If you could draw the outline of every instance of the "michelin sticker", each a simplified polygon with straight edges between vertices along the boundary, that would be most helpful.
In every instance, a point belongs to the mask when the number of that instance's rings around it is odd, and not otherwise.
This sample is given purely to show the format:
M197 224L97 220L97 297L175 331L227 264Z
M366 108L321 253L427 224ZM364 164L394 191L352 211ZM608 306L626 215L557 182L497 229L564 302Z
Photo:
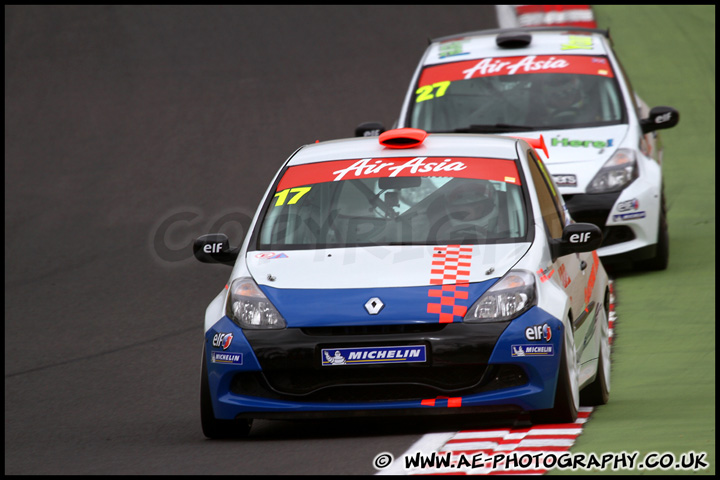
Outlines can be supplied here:
M368 347L336 348L322 349L321 353L322 361L322 366L355 365L363 365L385 363L414 363L427 361L426 352L426 347L423 345L416 346Z
M512 357L542 356L554 356L553 344L548 345L512 345Z
M233 353L219 352L213 351L211 358L212 363L230 364L239 365L243 365L243 357L242 353Z
M640 219L645 218L647 212L643 211L638 212L634 212L622 214L617 214L613 215L613 221L623 221Z

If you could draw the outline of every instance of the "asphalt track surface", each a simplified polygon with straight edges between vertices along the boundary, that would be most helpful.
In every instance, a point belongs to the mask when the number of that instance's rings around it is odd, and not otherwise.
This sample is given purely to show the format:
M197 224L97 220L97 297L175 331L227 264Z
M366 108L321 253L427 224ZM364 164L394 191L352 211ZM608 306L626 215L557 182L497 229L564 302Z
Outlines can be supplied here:
M204 309L223 287L231 269L198 263L191 258L191 240L205 233L223 231L237 244L249 219L277 168L299 145L352 135L357 123L377 119L389 126L394 121L415 66L429 38L496 26L495 6L361 6L291 7L5 6L5 474L373 474L372 459L382 451L400 455L423 434L470 426L462 420L269 422L257 421L248 440L209 441L202 435L199 418L199 381Z

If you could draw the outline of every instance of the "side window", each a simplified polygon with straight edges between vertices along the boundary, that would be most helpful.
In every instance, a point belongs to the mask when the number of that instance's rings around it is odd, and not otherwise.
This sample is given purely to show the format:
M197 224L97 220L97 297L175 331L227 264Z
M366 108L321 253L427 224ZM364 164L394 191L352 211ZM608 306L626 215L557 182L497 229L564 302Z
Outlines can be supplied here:
M531 175L537 192L543 219L552 238L561 238L563 229L566 222L564 210L559 200L558 195L547 171L544 165L537 157L532 150L528 150L528 157Z
M637 103L636 94L634 89L627 74L623 65L616 53L613 51L617 63L619 67L619 75L624 82L627 87L629 92L629 96L635 110L640 118L644 116L642 111Z

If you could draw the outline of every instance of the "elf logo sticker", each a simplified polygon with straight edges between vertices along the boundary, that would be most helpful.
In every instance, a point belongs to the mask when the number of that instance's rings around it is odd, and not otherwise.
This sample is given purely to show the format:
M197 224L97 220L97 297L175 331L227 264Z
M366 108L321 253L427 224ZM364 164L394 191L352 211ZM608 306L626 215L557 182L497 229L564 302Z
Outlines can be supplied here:
M634 199L629 200L618 203L616 207L617 211L622 213L623 212L634 211L639 209L639 200L634 198Z
M212 346L216 348L222 348L223 350L227 350L232 342L233 338L233 333L216 333L213 338Z
M525 332L525 336L528 341L538 341L545 340L545 342L549 342L552 337L552 332L551 328L547 323L542 325L536 325L526 328Z
M574 244L581 243L585 243L589 242L591 234L591 232L582 232L580 233L575 233L571 234L569 238L569 242Z
M572 174L559 174L555 175L551 175L557 186L577 186L577 179L576 175Z

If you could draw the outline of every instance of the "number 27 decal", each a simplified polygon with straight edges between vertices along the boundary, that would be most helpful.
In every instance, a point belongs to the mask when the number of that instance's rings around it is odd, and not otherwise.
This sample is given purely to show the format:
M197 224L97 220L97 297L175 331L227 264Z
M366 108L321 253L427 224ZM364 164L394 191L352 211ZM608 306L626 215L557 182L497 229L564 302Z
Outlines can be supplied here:
M287 199L289 192L294 194L287 203L288 205L292 205L298 202L300 198L310 191L312 187L297 187L295 188L286 189L276 193L274 196L278 199L274 206L280 206L284 205Z
M443 96L451 83L450 81L440 81L442 82L437 82L431 85L426 85L419 88L415 92L417 96L416 103L435 98Z

